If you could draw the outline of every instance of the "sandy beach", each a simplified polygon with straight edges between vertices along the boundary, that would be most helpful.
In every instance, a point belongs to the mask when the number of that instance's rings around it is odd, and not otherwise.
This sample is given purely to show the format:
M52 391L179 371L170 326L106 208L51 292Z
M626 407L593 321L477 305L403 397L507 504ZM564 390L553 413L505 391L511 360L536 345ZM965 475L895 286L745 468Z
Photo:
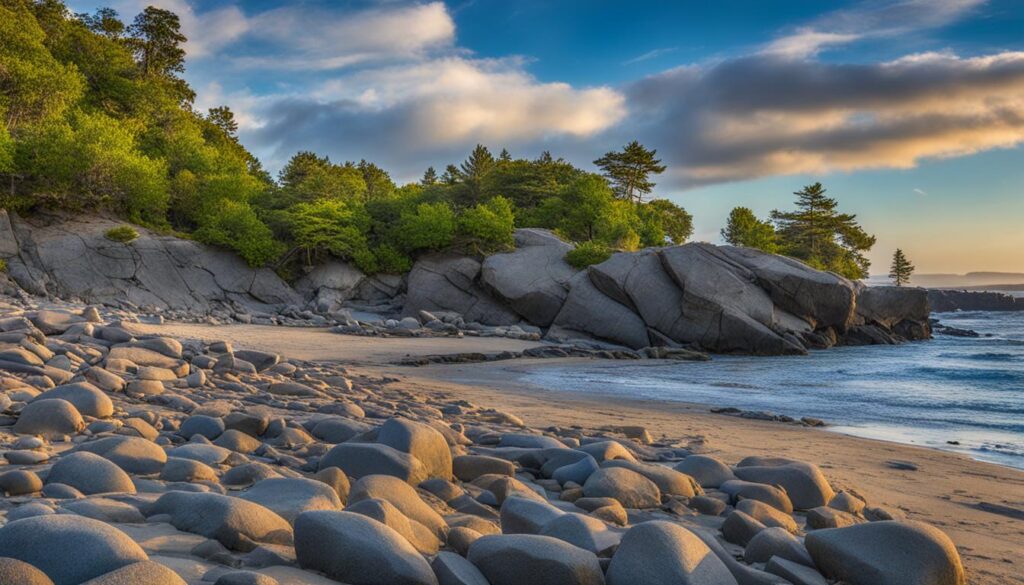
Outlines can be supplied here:
M957 454L894 443L852 437L828 431L787 424L749 420L710 413L707 405L599 397L554 392L514 382L518 372L537 364L532 359L473 364L406 367L391 365L406 356L478 351L493 352L520 350L537 344L494 338L382 338L342 336L323 330L239 325L220 326L168 323L163 325L131 324L136 332L229 341L240 347L274 351L292 359L342 362L357 372L397 377L412 389L451 396L514 413L532 427L576 425L589 430L611 425L644 425L656 439L691 444L732 464L747 455L778 455L819 464L835 487L860 494L871 502L900 510L909 518L932 523L948 533L962 554L970 584L1024 584L1024 471L976 461ZM918 469L914 471L893 469L888 461L911 461Z

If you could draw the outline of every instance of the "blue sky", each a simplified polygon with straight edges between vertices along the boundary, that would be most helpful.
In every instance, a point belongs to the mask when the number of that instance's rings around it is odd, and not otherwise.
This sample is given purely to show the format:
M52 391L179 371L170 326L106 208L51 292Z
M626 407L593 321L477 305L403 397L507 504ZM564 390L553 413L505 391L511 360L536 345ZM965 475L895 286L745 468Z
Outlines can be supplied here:
M197 107L229 104L241 121L240 138L274 171L298 149L315 150L337 160L368 158L389 169L397 181L415 180L427 166L458 162L476 142L531 158L546 149L586 168L600 155L636 138L657 150L670 169L658 179L656 194L684 205L695 217L696 239L714 242L731 207L744 204L762 215L790 205L792 191L819 180L878 237L873 272L884 272L894 247L902 247L922 272L1024 271L1024 3L1014 0L941 0L644 2L471 0L446 2L365 1L317 2L201 0L111 0L126 21L150 3L178 12L188 37L188 79L198 91ZM73 9L87 12L102 4L74 0Z

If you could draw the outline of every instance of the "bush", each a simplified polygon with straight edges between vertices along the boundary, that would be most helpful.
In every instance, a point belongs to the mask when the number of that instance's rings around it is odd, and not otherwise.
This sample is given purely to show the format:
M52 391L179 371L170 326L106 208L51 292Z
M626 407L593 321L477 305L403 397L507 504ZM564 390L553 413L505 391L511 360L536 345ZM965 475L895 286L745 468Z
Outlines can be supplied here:
M447 203L423 203L418 205L415 210L402 212L399 219L395 236L399 243L405 250L410 252L418 250L437 250L450 245L453 239L456 227L456 219L455 214Z
M598 264L610 258L612 251L606 245L596 242L591 241L582 243L566 254L565 259L570 265L578 269L582 269L594 264Z
M472 239L480 251L491 252L510 248L513 244L514 216L513 210L509 201L503 197L498 196L485 203L477 205L466 210L459 219L460 232Z
M107 239L112 241L126 244L138 238L139 234L134 228L128 225L123 225L109 229L105 232L105 236Z
M283 246L273 238L273 234L266 225L262 223L248 204L223 199L215 207L217 211L211 210L204 215L208 218L194 234L195 238L204 243L220 246L234 250L251 266L261 266L282 254Z

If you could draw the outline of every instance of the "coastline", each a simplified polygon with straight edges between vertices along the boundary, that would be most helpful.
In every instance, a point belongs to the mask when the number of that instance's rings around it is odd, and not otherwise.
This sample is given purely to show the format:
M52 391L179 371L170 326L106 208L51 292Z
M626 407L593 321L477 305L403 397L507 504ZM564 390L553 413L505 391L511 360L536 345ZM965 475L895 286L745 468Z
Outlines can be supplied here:
M411 390L457 398L506 411L523 419L530 427L573 426L595 429L605 426L641 425L657 440L671 440L734 463L746 455L778 455L808 461L819 465L835 487L863 495L872 502L902 511L908 518L929 522L947 532L959 549L971 583L986 585L1024 584L1024 561L1019 556L1024 547L1024 471L975 460L963 455L937 449L864 438L794 425L712 414L707 406L680 402L553 391L520 383L515 372L535 367L579 363L580 357L561 360L545 359L408 367L391 364L400 357L464 351L495 351L538 344L494 338L370 338L343 336L323 330L262 326L211 326L169 322L163 325L131 324L133 330L175 336L230 341L239 347L275 351L292 359L340 362L354 373L389 377ZM888 461L909 461L918 467L915 471L892 469Z

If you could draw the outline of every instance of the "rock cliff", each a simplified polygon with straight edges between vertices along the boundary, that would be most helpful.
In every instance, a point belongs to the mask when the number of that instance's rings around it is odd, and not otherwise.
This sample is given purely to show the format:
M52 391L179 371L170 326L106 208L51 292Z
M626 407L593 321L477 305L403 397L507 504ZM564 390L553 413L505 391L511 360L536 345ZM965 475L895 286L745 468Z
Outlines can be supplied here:
M930 289L928 293L928 298L933 310L937 312L948 312L960 310L967 311L1024 311L1024 298L1019 298L1000 292L953 290Z
M139 228L140 237L127 244L110 241L103 234L120 222L98 217L24 219L0 210L0 257L6 261L8 277L30 294L118 306L212 312L273 312L305 308L322 315L342 314L351 309L423 320L423 314L444 315L446 323L542 328L547 339L629 347L686 347L708 351L772 355L801 353L838 344L877 344L929 337L928 298L921 288L866 287L830 273L815 270L795 260L750 249L699 243L613 255L608 261L576 271L563 258L572 247L544 229L517 229L515 250L482 259L450 254L435 254L420 258L407 275L366 275L344 262L331 261L309 271L291 287L269 269L253 269L229 252Z

